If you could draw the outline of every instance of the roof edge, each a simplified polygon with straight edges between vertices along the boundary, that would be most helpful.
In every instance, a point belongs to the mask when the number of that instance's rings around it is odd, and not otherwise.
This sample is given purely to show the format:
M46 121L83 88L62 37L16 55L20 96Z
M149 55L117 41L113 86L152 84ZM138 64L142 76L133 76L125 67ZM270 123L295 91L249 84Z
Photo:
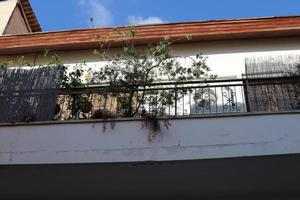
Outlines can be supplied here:
M137 32L134 39L138 45L145 45L163 40L166 36L171 39L175 39L177 43L188 42L222 41L227 40L235 40L258 39L268 38L291 37L296 37L300 38L300 16L284 16L280 17L247 18L239 19L212 20L192 22L183 22L159 24L132 26ZM52 51L63 51L98 48L100 42L107 43L112 47L119 47L123 45L126 38L119 35L113 30L117 29L123 31L130 29L130 26L117 26L119 27L82 29L59 31L34 33L15 35L0 36L0 55L12 55L26 53L36 53L41 52L45 49ZM193 36L193 41L188 41L178 40L178 38L186 38L187 34Z
M42 31L41 27L33 10L29 0L19 0L18 2L21 7L23 12L30 27L32 32L40 32Z
M31 33L24 33L9 35L4 35L0 36L0 37L7 36L19 36L26 35L43 34L60 33L77 31L104 30L120 29L133 28L154 27L160 26L185 25L197 23L197 24L206 23L213 23L213 22L217 23L224 22L224 23L229 22L227 23L234 22L232 23L247 21L263 20L274 19L296 18L300 17L300 13L299 15L281 16L269 16L259 17L239 18L230 18L222 19L204 20L200 20L180 22L176 22L158 23L149 24L135 25L124 25L116 26L104 27L86 28L82 28L63 30L43 31L40 28L40 31L35 31Z

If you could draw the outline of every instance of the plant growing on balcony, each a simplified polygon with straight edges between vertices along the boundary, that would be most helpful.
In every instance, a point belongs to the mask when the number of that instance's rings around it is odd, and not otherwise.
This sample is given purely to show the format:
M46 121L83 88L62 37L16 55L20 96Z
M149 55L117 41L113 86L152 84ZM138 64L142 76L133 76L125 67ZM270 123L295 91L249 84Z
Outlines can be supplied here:
M110 89L112 97L116 99L117 108L115 112L124 117L147 117L146 121L151 121L155 132L161 129L157 123L158 117L165 115L165 110L168 106L172 106L178 99L181 94L187 92L182 89L175 89L167 91L160 91L159 88L149 90L150 87L153 88L153 84L166 81L177 82L199 79L208 78L207 72L210 70L206 64L206 57L201 54L187 58L191 61L189 65L184 65L178 58L180 57L172 55L172 45L177 40L192 40L192 35L185 38L179 38L173 41L166 37L160 42L144 47L137 46L134 41L138 34L135 30L130 29L126 31L121 31L115 30L114 32L121 35L123 41L125 41L125 45L117 52L112 51L109 47L110 43L100 42L100 48L94 51L105 63L105 65L96 70L90 71L93 75L91 82L96 84L103 83L107 84ZM100 37L101 41L106 40Z
M143 47L137 46L134 41L138 34L135 30L130 28L126 31L113 30L113 34L120 34L120 41L110 41L113 42L124 42L123 47L117 52L110 48L109 37L105 38L97 37L100 41L100 48L93 52L106 63L98 69L89 71L91 83L107 85L109 92L104 94L105 98L113 98L115 103L113 110L115 114L110 113L105 105L103 110L94 111L92 118L110 118L111 116L134 117L144 117L145 125L155 132L160 131L160 124L158 118L166 115L166 108L174 105L187 91L176 88L176 82L182 82L190 80L211 78L207 74L209 69L206 63L206 57L201 54L199 54L194 57L184 57L190 60L189 64L184 64L172 53L172 46L176 40L192 40L192 36L187 36L184 38L179 38L172 40L166 37L159 42ZM82 77L86 73L83 69L84 63L76 65L72 71L64 66L56 54L51 53L51 60L46 66L63 66L64 72L61 84L61 88L68 89L72 89L85 86ZM82 114L81 110L89 111L91 106L90 102L84 97L79 97L75 94L71 94L68 110L72 110L71 119L85 118L84 116L79 117L78 114ZM159 90L158 86L154 86L157 82L174 82L174 89L166 90ZM43 56L50 56L49 51L45 51ZM17 62L24 63L24 57ZM167 127L169 123L163 123ZM33 62L33 66L37 65Z
M157 112L158 115L163 113L163 107L174 103L175 98L175 91L166 92L154 91L144 91L150 86L155 83L165 81L170 81L177 82L198 79L207 78L207 73L209 69L205 62L206 58L201 54L197 55L195 58L189 57L192 62L190 65L185 65L178 60L178 56L172 55L172 49L171 47L174 42L167 38L159 42L147 47L137 47L134 42L137 32L131 29L127 30L129 31L118 32L126 37L126 42L119 52L115 53L110 52L109 45L101 45L100 49L99 49L94 52L107 62L104 66L93 72L92 83L107 83L112 91L116 91L115 95L119 95L117 98L119 105L119 109L122 109L124 117L133 117L140 116L145 107L146 100L151 106L155 107L153 112ZM120 91L127 91L121 96L119 91ZM186 39L190 40L192 36L187 36Z

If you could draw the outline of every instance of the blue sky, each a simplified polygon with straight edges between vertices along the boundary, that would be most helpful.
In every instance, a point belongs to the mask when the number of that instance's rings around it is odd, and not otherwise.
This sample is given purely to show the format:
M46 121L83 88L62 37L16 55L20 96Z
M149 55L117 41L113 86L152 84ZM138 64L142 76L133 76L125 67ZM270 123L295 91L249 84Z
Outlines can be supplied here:
M91 27L106 27L133 24L141 24L167 22L194 21L202 20L251 17L272 16L300 15L300 0L30 0L41 25L44 31L76 29ZM92 24L89 19L92 17L94 19Z

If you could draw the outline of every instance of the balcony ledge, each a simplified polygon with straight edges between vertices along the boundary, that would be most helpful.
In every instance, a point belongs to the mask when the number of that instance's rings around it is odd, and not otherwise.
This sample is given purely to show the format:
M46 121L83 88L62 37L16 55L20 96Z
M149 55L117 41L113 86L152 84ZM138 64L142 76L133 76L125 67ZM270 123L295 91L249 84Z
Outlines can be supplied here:
M0 127L19 126L31 126L52 125L77 124L96 123L118 122L144 121L143 120L143 118L113 118L108 119L92 119L70 120L64 120L44 121L28 122L6 123L0 123ZM244 117L254 116L273 115L281 115L300 114L300 110L291 110L291 111L269 112L251 112L241 113L211 114L197 115L175 116L165 117L161 117L158 119L165 120L180 120L199 119L220 118Z

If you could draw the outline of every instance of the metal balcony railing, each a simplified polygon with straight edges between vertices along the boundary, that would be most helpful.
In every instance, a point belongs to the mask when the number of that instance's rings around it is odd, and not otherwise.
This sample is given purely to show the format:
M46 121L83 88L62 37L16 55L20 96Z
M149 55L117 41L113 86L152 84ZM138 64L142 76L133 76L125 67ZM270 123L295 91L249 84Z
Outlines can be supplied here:
M275 112L296 110L300 109L300 77L275 77L273 78L264 78L217 80L201 81L175 82L169 82L157 83L147 86L116 87L112 88L108 86L98 86L78 88L70 90L60 90L58 97L58 101L55 110L55 120L84 119L100 119L130 117L141 117L145 114L154 114L161 117L168 116L187 116L200 115L241 113L250 112Z

